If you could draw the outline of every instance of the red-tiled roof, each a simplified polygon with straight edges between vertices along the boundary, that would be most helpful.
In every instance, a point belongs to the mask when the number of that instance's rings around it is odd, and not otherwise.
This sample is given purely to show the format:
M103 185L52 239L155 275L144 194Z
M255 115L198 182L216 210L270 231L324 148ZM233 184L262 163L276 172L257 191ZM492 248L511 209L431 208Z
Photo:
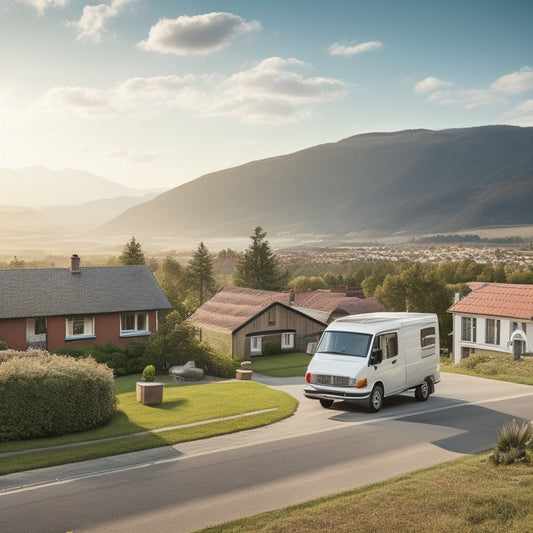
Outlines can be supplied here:
M487 283L474 290L450 308L448 312L457 313L496 316L528 321L533 320L533 285L521 284L511 284Z
M343 312L347 314L352 314L382 310L374 298L364 299L353 297L347 297L342 293L332 293L328 291L294 291L292 302L290 292L280 292L259 290L237 287L224 287L208 301L201 306L190 318L192 322L206 324L233 331L260 312L273 303L278 302L287 306L293 306L304 312L305 309L322 311L330 314L334 311Z
M272 291L268 291L237 287L224 287L209 300L202 305L190 318L192 322L211 325L232 331L234 330L271 304L277 301L289 306L289 293L283 293Z

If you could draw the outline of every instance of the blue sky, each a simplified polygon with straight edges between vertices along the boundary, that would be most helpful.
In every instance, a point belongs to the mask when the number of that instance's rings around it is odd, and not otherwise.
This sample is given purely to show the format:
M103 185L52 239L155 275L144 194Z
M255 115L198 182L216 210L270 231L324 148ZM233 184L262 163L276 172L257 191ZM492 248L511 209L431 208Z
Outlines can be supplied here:
M326 0L213 1L101 0L0 0L0 167L18 169L38 164L55 170L75 167L136 188L173 187L210 172L367 132L420 128L439 129L495 124L533 125L533 2L529 0Z

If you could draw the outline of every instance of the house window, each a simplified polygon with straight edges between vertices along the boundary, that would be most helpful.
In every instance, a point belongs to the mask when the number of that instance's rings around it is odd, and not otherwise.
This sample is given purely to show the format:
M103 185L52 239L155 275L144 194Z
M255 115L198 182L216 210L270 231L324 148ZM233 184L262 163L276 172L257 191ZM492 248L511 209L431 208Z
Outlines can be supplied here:
M462 347L461 350L461 359L465 359L469 357L474 351L475 350L466 347Z
M262 352L262 338L260 337L251 337L250 341L250 351L252 355L260 355Z
M513 332L517 330L518 329L522 330L525 334L526 332L526 323L524 323L512 322L512 330Z
M294 348L294 333L283 333L281 336L281 348L284 349L290 349Z
M84 337L83 338L91 337L95 337L94 321L94 317L90 316L91 317L76 316L78 317L71 317L66 319L66 337L67 339Z
M148 331L148 317L146 313L129 313L125 314L122 314L120 320L120 335L123 336L133 335L144 334Z
M465 341L476 342L476 333L477 319L470 317L461 317L461 340Z
M422 348L432 346L436 345L435 344L435 329L434 327L431 327L427 328L423 328L421 331L421 346Z
M275 306L273 306L269 308L268 313L268 325L270 326L274 326L276 323L276 310Z
M485 342L488 344L493 344L500 345L500 320L492 319L486 319L486 323Z
M34 331L35 335L39 335L46 334L46 320L43 316L43 318L36 318L35 320Z

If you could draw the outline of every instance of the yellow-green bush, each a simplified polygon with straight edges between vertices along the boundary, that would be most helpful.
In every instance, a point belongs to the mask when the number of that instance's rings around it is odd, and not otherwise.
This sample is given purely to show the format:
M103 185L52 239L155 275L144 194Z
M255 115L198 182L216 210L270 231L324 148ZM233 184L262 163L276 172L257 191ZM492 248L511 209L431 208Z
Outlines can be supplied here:
M114 390L113 372L105 365L96 363L92 358L82 359L53 355L43 352L29 357L22 352L18 354L12 353L0 366L0 440L15 440L67 434L88 430L105 424L116 410L116 400Z

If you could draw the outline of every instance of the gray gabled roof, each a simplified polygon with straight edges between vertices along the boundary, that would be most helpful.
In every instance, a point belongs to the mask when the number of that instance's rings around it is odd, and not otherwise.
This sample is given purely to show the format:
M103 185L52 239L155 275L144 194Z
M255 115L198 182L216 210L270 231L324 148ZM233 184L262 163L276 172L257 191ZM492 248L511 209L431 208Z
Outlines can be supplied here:
M79 273L73 273L67 268L0 270L0 319L101 313L171 309L170 304L148 266L122 266L120 267L82 267Z

